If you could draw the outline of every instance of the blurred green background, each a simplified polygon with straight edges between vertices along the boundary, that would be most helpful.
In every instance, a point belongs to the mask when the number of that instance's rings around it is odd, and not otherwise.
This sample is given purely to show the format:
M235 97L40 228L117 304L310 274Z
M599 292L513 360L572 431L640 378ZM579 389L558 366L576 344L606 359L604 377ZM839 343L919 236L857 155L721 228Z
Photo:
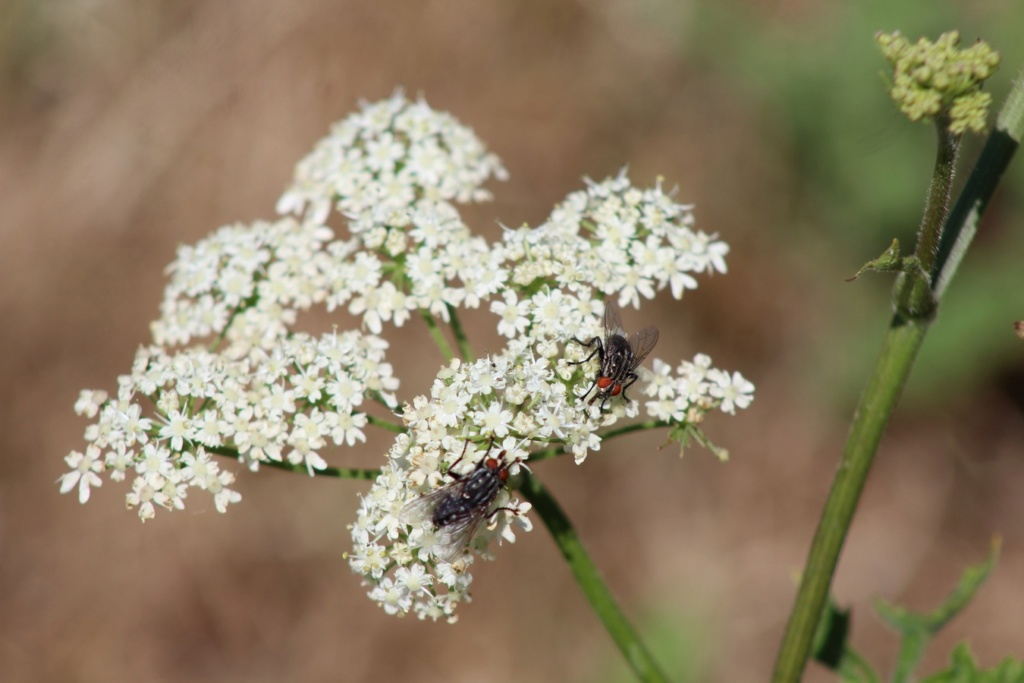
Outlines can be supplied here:
M912 37L958 28L965 43L983 37L1003 54L1003 67L989 85L997 106L1024 59L1024 5L1006 0L831 3L630 1L448 2L8 0L0 8L0 390L0 680L291 681L616 681L630 676L540 527L476 571L474 598L454 627L393 619L372 605L342 559L360 483L315 480L273 472L239 476L243 503L223 517L199 502L142 526L123 506L124 487L108 481L85 507L56 491L65 453L80 446L83 423L70 410L81 387L112 389L148 332L176 244L197 240L220 224L268 217L297 160L360 100L385 98L398 85L469 124L509 166L511 180L494 187L496 201L464 212L471 225L493 238L499 225L538 224L564 195L627 164L636 184L662 176L697 208L698 226L730 241L729 276L707 278L680 303L666 297L626 316L633 327L655 322L663 331L656 355L673 362L700 351L757 383L757 399L746 415L711 420L707 432L733 455L727 466L694 448L682 460L655 435L619 440L576 468L568 458L536 467L569 512L623 605L678 680L766 680L853 406L888 317L889 278L878 275L843 281L896 238L910 246L935 150L931 128L902 120L885 96L874 32L897 29ZM967 564L980 561L994 532L1004 536L1004 554L989 584L928 652L926 672L941 666L954 642L968 637L983 664L1024 652L1024 524L1024 348L1011 329L1024 315L1023 168L1018 159L996 196L928 339L870 480L836 581L838 603L854 607L854 643L883 669L892 662L896 646L869 608L876 594L920 610L938 603ZM411 325L391 352L407 398L426 390L441 358L423 361L424 330ZM358 454L334 453L332 464L374 465L388 443L380 438ZM490 319L472 317L481 338L495 344ZM981 145L972 139L962 153L968 164ZM831 679L813 668L807 680Z

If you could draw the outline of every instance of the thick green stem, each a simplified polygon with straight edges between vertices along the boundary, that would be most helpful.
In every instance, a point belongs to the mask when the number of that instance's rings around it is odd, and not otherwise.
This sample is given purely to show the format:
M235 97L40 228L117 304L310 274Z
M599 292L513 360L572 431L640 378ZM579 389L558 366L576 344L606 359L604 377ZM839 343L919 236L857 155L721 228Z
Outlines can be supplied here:
M883 340L882 349L853 419L853 424L814 538L779 653L773 678L776 683L799 681L809 656L813 636L824 607L840 553L884 429L907 378L930 321L929 311L899 305L921 303L918 292L901 300L897 291L897 312ZM971 238L963 239L964 226L975 224L1021 139L1024 128L1024 78L1018 78L986 147L995 146L993 153L982 155L948 219L940 208L947 204L948 182L935 177L924 213L916 256L921 260L922 270L930 275L930 291L926 292L933 304L954 272ZM935 174L952 175L952 168L944 161L957 150L953 148L938 150Z
M571 523L557 502L534 474L526 477L520 489L545 524L569 565L586 598L638 677L642 681L664 681L668 680L640 640L637 634L615 602L608 588L582 544Z
M909 373L927 327L927 322L905 322L893 324L886 332L880 354L854 417L850 433L809 553L796 599L780 650L773 680L777 683L799 681L808 658L814 633L825 605L831 582L843 544L884 429Z

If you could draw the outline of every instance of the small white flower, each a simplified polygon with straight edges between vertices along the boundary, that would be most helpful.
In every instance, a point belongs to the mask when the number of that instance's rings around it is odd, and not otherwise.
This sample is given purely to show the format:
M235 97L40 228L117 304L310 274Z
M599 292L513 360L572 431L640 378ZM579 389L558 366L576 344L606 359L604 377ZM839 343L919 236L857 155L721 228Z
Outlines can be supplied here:
M107 392L100 390L82 390L78 400L73 407L76 414L91 418L95 417L103 403L107 400L108 395Z
M509 425L514 415L499 402L494 402L487 406L486 410L478 410L473 412L473 420L479 426L482 433L490 433L497 437L502 438L508 435Z
M753 399L754 385L743 377L739 372L734 372L731 376L726 372L714 370L709 373L709 378L713 383L709 391L710 395L721 400L720 408L724 413L733 414L737 408L744 409L748 407Z
M67 493L77 485L79 490L79 502L84 505L90 498L90 487L98 487L102 485L102 481L97 474L102 472L104 463L100 458L100 450L91 444L86 449L85 454L73 450L64 460L72 470L60 477L61 486L59 491L63 494Z

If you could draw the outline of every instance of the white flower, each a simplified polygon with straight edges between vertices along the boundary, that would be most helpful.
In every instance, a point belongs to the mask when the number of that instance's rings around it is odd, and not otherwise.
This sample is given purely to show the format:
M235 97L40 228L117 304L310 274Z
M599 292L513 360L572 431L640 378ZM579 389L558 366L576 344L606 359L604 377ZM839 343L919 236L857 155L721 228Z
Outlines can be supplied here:
M493 301L489 309L501 317L498 327L499 334L511 338L523 333L526 329L529 321L525 314L524 307L520 305L516 293L512 290L506 290L503 294L504 301Z
M138 515L143 522L153 518L155 515L154 499L159 491L158 487L162 487L164 481L160 480L156 481L157 486L147 478L143 477L138 477L133 482L133 490L126 497L126 504L129 509L138 508Z
M747 408L753 399L754 385L743 377L739 372L735 372L730 376L728 372L714 370L709 373L709 377L713 383L709 391L710 395L721 400L720 409L725 413L734 414L736 408L743 409Z
M473 419L475 423L479 425L481 432L495 435L496 437L503 438L508 435L509 429L509 424L513 417L513 413L497 402L493 402L484 410L478 410L473 412Z
M175 410L160 418L164 424L159 430L159 436L163 439L170 440L172 449L178 451L183 450L183 444L185 440L192 440L194 434L194 430L189 417L183 414L179 410Z
M102 481L98 475L103 469L104 464L100 457L100 452L97 447L90 445L84 454L74 450L64 459L68 466L72 468L71 471L61 476L59 480L61 484L60 490L62 494L69 492L77 485L79 490L79 501L82 505L90 499L90 487L98 487L102 485Z
M214 478L207 481L204 488L214 495L215 508L221 513L226 513L228 504L240 502L241 498L241 494L227 487L234 482L234 475L226 471L222 471Z
M107 400L108 395L107 392L100 390L81 390L79 399L75 404L74 409L76 414L91 418L95 417L103 403Z

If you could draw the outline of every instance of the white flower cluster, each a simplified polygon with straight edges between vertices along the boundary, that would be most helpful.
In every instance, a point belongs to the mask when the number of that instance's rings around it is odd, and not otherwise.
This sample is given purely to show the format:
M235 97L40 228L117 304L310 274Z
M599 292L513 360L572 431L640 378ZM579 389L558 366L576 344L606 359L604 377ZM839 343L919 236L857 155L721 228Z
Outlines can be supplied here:
M352 263L338 264L325 297L328 310L348 304L350 313L361 316L368 329L379 334L385 321L401 326L413 311L424 311L449 321L449 307L475 307L503 288L506 276L501 253L489 248L484 238L472 236L452 202L484 201L491 195L480 186L491 177L505 179L506 173L497 157L489 152L471 130L446 113L433 111L424 101L411 102L400 91L387 101L363 105L363 110L339 122L297 166L293 185L278 202L278 212L303 214L306 221L318 225L327 220L332 204L348 219L348 227L361 249Z
M711 358L704 354L698 354L692 362L684 361L677 368L674 375L670 365L657 358L652 361L653 372L648 373L643 393L652 399L645 402L646 411L654 418L677 424L699 424L706 413L715 408L734 415L736 408L743 409L749 406L753 399L754 385L737 372L730 373L711 367Z
M715 369L705 355L675 367L655 358L653 374L636 367L658 338L652 330L632 338L603 316L607 302L635 306L667 288L676 299L697 285L695 274L725 272L726 243L693 228L692 206L676 203L660 187L637 189L624 173L571 194L540 227L506 230L500 243L490 245L464 225L455 203L487 199L482 183L506 175L500 163L464 125L398 93L343 120L298 165L292 185L277 203L279 212L295 214L275 221L223 227L198 244L180 247L153 332L154 344L140 349L130 375L120 377L116 396L84 391L75 410L96 421L86 429L87 449L66 456L70 471L61 477L61 492L77 489L84 503L105 472L116 481L135 476L127 501L145 521L158 509L181 509L191 488L208 491L219 511L240 499L232 473L220 468L212 456L237 458L254 470L263 463L314 473L327 467L326 450L364 442L367 425L401 430L352 527L351 567L371 586L370 595L390 613L453 621L456 605L467 600L474 554L486 557L492 539L514 540L512 524L530 528L527 505L509 494L532 452L572 452L578 464L601 446L602 430L642 410L676 435L699 424L709 410L732 412L750 405L754 387L740 375ZM484 360L453 361L441 369L430 392L397 409L398 382L385 358L384 330L401 326L414 314L450 323L461 348L469 346L454 316L457 309L483 307L494 313L506 346ZM296 330L298 314L315 306L348 309L368 331L335 332L318 338ZM327 224L337 208L350 235L340 240ZM401 418L403 425L367 414L371 403ZM595 390L603 391L600 402L583 398ZM605 363L608 346L619 355Z
M455 620L454 608L469 599L468 588L472 578L467 570L474 557L457 542L452 549L445 525L438 526L430 516L410 522L402 512L428 495L427 513L436 505L457 504L464 489L460 488L488 456L514 477L528 457L531 444L560 443L592 434L593 424L580 412L547 359L504 354L467 363L453 361L434 382L430 397L418 396L403 412L408 434L398 438L389 453L388 461L368 494L363 496L356 523L352 526L353 548L349 564L373 587L369 594L391 614L413 612L422 618ZM513 499L503 487L492 500L461 512L475 516L481 532L472 536L473 528L467 528L466 544L486 558L488 544L497 536L514 543L513 522L529 530L532 524L523 516L531 505Z
M235 478L229 471L221 471L209 455L219 453L238 457L256 470L260 463L285 462L304 467L310 473L328 466L320 454L329 441L350 446L365 440L366 413L360 409L367 397L391 407L398 405L392 392L398 384L384 358L385 340L353 331L315 339L299 333L283 340L257 362L248 357L235 360L201 349L188 349L172 355L157 346L139 348L131 375L120 376L117 396L108 400L105 392L83 391L75 411L98 420L86 429L87 453L72 452L65 460L72 470L61 477L62 493L78 486L80 502L87 502L91 487L102 484L98 474L105 471L117 482L134 473L133 489L126 499L143 520L154 517L156 506L182 510L189 487L212 492L219 512L241 497L229 487ZM151 418L143 413L142 399L155 403Z
M223 354L236 359L255 350L269 350L288 334L289 326L295 322L297 312L326 300L330 276L354 249L350 243L333 242L327 250L324 245L333 238L333 232L326 227L300 223L288 217L275 223L257 222L250 226L240 225L224 226L194 245L180 245L176 259L166 270L171 275L161 306L162 317L150 325L155 343L162 346L187 344L195 338L224 334L230 344Z
M652 299L656 292L669 287L675 299L682 298L684 291L698 286L691 273L726 272L724 257L729 252L727 244L701 231L692 230L694 219L691 206L676 203L657 186L644 190L633 187L624 170L619 176L597 183L589 182L586 190L573 193L557 207L545 223L537 228L506 231L502 248L511 270L511 282L526 288L539 279L570 292L588 292L595 289L606 295L616 295L620 306L630 304L639 308L641 298Z
M468 128L421 102L408 102L400 93L341 122L297 168L295 183L278 203L283 210L305 211L305 219L225 226L194 245L182 246L170 267L160 318L151 324L155 345L140 350L132 374L121 378L117 397L108 401L104 392L84 392L79 412L100 419L86 430L87 452L73 452L66 459L72 470L61 478L62 492L77 487L84 502L104 471L121 480L131 468L137 475L129 502L145 520L159 507L180 508L189 485L212 489L231 483L209 458L217 453L242 459L254 467L263 461L301 464L310 472L327 466L320 454L328 440L349 446L363 440L367 418L360 407L367 396L392 409L398 384L384 358L383 321L402 325L412 311L423 309L448 320L448 306L475 306L498 290L506 277L499 258L480 237L473 237L449 202L487 199L479 184L505 171ZM374 334L347 332L315 340L294 330L298 313L319 304L330 310L345 303ZM350 218L351 239L339 240L323 222L333 202ZM198 458L220 483L193 475L191 460ZM239 495L225 488L216 501L220 510ZM210 348L171 349L213 337ZM144 414L144 402L154 407Z
M298 163L292 185L277 203L279 213L304 213L308 221L320 225L327 220L333 203L343 216L354 220L353 233L364 234L378 226L405 225L409 208L424 200L428 205L438 201L472 202L489 200L491 195L480 186L491 176L503 179L508 175L496 155L489 153L473 132L449 114L431 109L423 99L412 103L399 90L390 99L362 106L362 111L334 124L329 135L317 143L312 153Z

